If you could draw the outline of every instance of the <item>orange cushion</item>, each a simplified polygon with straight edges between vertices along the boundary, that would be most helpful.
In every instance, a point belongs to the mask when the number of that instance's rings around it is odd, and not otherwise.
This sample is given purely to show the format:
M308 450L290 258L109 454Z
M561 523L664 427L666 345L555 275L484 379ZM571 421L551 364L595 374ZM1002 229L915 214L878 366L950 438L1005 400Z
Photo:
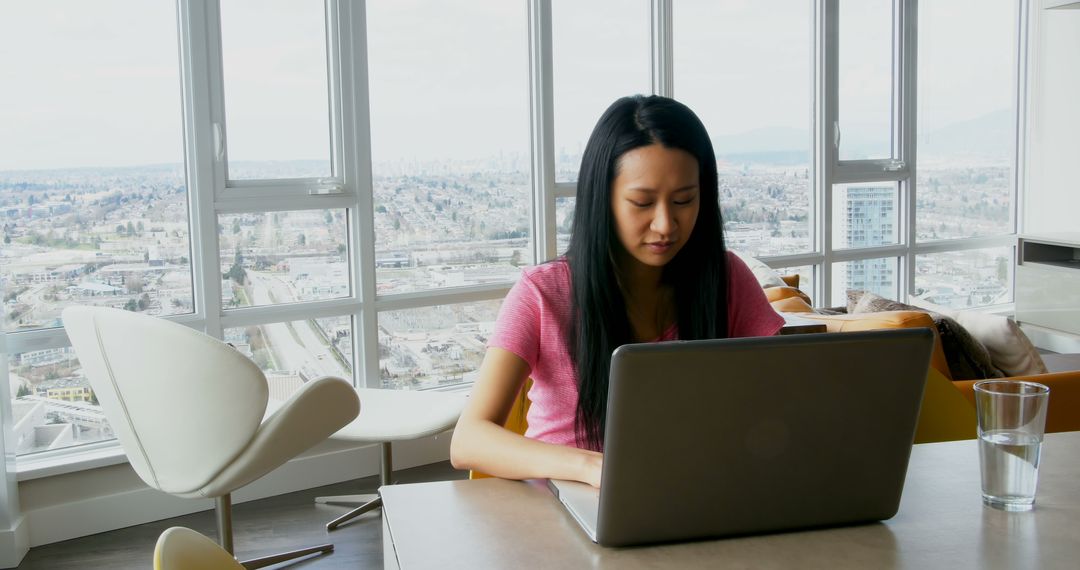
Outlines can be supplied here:
M797 288L788 286L776 286L763 289L765 293L766 297L769 302L775 302L784 299L795 297L803 299L807 304L811 304L811 300L807 295Z
M813 312L813 308L804 300L800 297L794 296L772 302L771 305L775 311L779 312L794 313L809 313Z
M1052 433L1070 431L1080 431L1080 371L1073 371L1006 378L1010 380L1020 380L1036 382L1048 386L1050 390L1047 412L1046 425L1046 433ZM975 400L973 386L977 380L966 380L953 383L970 402L974 405Z

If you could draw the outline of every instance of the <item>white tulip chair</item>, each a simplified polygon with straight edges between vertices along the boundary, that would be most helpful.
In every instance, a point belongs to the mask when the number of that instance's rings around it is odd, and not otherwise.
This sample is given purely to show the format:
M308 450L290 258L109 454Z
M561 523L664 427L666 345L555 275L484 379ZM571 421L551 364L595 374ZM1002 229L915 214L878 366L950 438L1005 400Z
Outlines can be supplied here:
M268 387L263 371L244 355L217 339L171 321L116 309L93 307L69 307L62 312L64 326L100 405L136 473L149 486L179 497L215 499L219 544L232 555L231 492L263 476L323 440L356 418L361 406L351 383L339 378L325 377L309 381L272 413L267 415ZM312 554L330 552L334 546L327 544L242 562L246 568L256 568Z

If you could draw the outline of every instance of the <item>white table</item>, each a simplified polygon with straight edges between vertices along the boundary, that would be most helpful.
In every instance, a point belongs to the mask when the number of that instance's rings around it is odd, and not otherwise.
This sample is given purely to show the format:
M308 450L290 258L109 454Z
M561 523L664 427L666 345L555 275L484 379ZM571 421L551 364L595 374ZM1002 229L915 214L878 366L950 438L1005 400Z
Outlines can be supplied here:
M977 449L975 440L917 445L912 454L899 513L888 521L858 526L635 548L603 548L591 542L540 481L522 482L492 479L383 486L385 567L409 570L420 568L556 568L562 570L582 568L794 568L1011 569L1080 568L1080 431L1048 435L1044 447L1036 509L1026 513L1008 513L985 507L981 503Z

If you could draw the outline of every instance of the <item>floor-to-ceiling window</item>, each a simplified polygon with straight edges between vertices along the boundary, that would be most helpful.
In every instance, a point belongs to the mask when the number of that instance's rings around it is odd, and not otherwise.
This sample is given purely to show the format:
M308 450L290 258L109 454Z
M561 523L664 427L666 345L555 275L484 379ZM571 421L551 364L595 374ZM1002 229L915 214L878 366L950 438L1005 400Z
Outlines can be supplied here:
M917 189L914 222L915 244L933 246L915 256L911 295L929 302L958 309L998 304L1012 301L1014 250L1009 236L1016 228L1018 101L1022 94L1017 69L1022 46L1019 38L1024 12L1015 0L939 0L919 4ZM970 25L954 25L963 17Z
M518 275L521 267L535 263L530 213L528 58L526 4L488 0L458 4L426 0L405 2L375 1L367 3L367 45L370 99L372 170L374 199L376 295L386 301L377 313L378 386L392 388L427 388L472 381L482 357L504 290ZM485 299L456 297L453 290L467 287L489 288ZM409 298L408 305L394 301Z
M726 235L731 247L801 276L818 305L842 305L849 289L959 308L999 304L1011 300L1020 83L1025 1L792 0L767 4L666 0L588 3L553 0L469 2L180 0L177 5L116 1L10 5L0 19L0 220L4 233L0 269L10 385L20 457L27 461L112 437L58 321L61 308L75 303L109 306L177 320L234 344L266 372L273 397L284 398L310 378L330 373L369 387L436 389L468 384L474 376L502 299L523 266L544 261L566 247L580 153L599 114L617 96L663 90L691 106L704 121L716 146Z
M0 259L0 284L9 358L8 381L11 392L15 453L25 455L110 439L112 434L61 327L60 312L68 305L103 305L163 317L188 316L194 312L189 184L186 180L176 10L170 3L118 2L60 2L5 5L0 16L0 76L5 78L0 94L0 223L3 232Z
M673 96L689 105L701 117L712 138L718 162L720 194L727 246L737 252L763 258L814 253L814 180L812 176L814 58L810 55L814 36L813 3L802 0L788 0L776 3L692 1L674 3ZM789 269L801 274L804 285L813 286L813 264Z

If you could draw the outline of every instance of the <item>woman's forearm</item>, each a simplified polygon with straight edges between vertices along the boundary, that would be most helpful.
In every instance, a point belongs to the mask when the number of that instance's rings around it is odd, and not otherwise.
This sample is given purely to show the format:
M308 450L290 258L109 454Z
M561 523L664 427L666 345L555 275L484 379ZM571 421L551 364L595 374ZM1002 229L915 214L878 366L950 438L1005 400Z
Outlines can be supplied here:
M600 482L600 468L603 457L600 453L528 439L489 421L463 418L455 430L451 445L451 461L455 468L477 470L493 476L511 479L549 478L581 481L598 487Z

